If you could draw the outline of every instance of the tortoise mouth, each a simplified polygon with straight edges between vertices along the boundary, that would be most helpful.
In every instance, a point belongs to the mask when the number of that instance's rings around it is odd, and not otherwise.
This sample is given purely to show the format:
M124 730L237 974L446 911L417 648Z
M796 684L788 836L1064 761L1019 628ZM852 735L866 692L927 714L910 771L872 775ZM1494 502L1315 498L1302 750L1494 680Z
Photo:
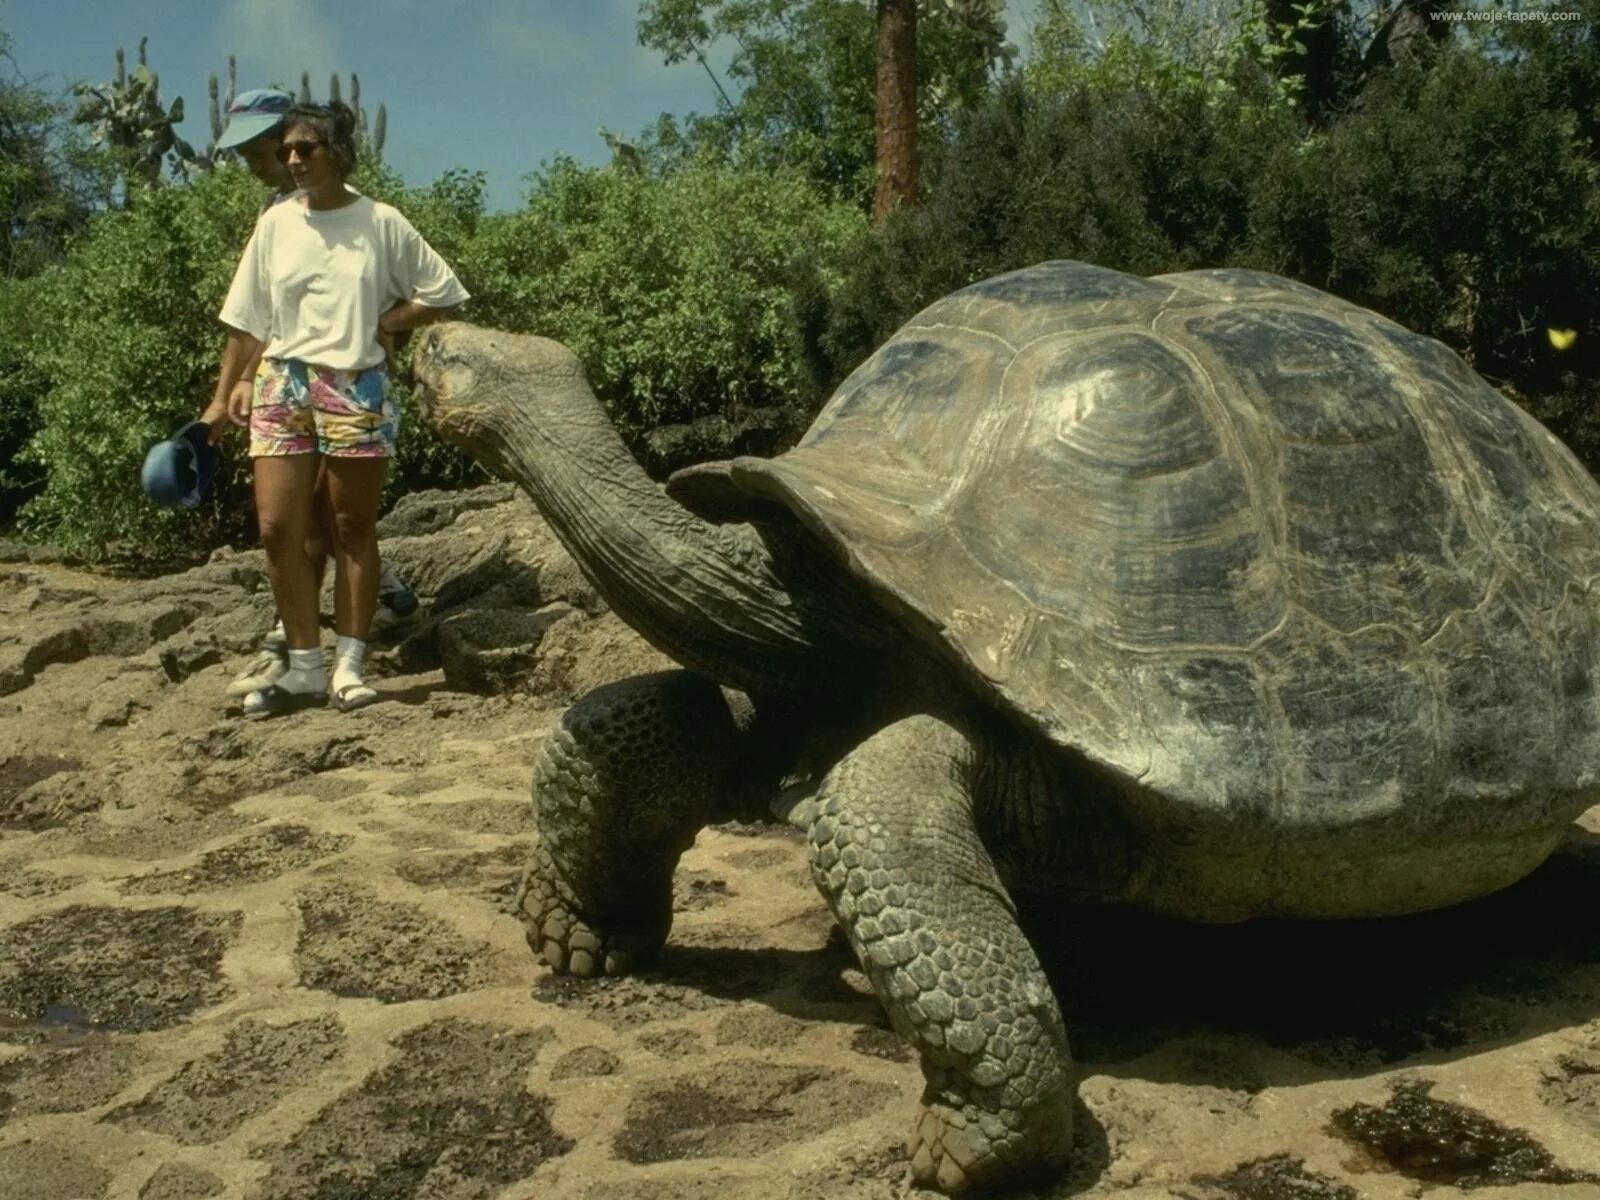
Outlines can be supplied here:
M419 339L412 358L419 410L424 420L442 436L450 436L453 419L460 416L459 407L462 400L472 395L477 383L477 372L459 346L461 326L444 325L431 328Z

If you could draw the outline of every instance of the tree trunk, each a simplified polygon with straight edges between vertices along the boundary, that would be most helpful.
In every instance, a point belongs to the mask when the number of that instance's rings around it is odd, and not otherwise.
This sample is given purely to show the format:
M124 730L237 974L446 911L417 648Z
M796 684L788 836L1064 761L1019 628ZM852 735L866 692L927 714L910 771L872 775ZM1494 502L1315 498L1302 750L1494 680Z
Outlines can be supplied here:
M916 0L877 0L877 59L875 137L877 178L873 209L873 222L880 222L896 205L915 203L917 189Z
M1447 40L1452 30L1450 23L1436 19L1435 14L1450 10L1452 0L1400 0L1380 26L1363 62L1363 74L1368 77L1381 68L1416 63Z

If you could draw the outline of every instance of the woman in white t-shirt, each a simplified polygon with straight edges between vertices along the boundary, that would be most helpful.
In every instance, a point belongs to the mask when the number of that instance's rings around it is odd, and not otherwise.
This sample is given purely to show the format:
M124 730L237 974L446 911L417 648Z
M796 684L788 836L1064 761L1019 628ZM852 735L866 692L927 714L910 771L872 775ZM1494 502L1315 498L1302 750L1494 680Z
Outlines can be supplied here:
M226 394L257 348L263 352L247 414L238 402L230 416L249 425L257 511L274 595L289 645L290 669L274 683L245 697L246 716L267 716L327 702L347 712L377 698L364 679L365 640L375 607L380 569L375 524L388 463L394 452L400 417L387 385L385 339L441 318L469 297L449 267L396 209L353 192L344 184L356 164L355 117L346 105L297 105L285 115L280 153L300 193L264 211L241 260L221 312L221 321L240 336L240 355L226 355L217 394ZM336 532L334 597L337 644L331 692L321 657L316 577L303 549L319 466L325 464Z

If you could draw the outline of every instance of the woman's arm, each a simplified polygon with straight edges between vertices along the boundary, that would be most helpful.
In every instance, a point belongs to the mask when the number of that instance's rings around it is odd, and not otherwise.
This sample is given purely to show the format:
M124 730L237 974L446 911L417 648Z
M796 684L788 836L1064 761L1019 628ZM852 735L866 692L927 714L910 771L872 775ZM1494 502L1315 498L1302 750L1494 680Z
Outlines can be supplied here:
M380 334L393 336L448 317L459 306L432 307L413 300L401 302L382 314L379 320Z
M236 425L248 425L249 415L248 401L243 405L242 412L234 393L236 384L248 376L249 367L258 361L264 344L251 334L235 329L230 329L223 353L219 378L210 403L199 418L211 426L210 441L214 444L220 439L225 421L231 419Z

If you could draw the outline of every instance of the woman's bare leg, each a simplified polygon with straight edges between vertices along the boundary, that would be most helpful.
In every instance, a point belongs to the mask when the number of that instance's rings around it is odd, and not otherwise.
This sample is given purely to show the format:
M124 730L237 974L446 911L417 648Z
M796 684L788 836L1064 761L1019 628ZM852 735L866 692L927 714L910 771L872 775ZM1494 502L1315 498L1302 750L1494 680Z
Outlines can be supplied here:
M268 575L290 649L315 649L319 643L319 606L315 575L305 545L319 456L312 454L254 458L255 501L262 540L267 556Z
M327 457L326 462L328 494L333 513L335 578L335 628L340 637L367 638L376 604L381 567L375 526L389 461L386 457Z

